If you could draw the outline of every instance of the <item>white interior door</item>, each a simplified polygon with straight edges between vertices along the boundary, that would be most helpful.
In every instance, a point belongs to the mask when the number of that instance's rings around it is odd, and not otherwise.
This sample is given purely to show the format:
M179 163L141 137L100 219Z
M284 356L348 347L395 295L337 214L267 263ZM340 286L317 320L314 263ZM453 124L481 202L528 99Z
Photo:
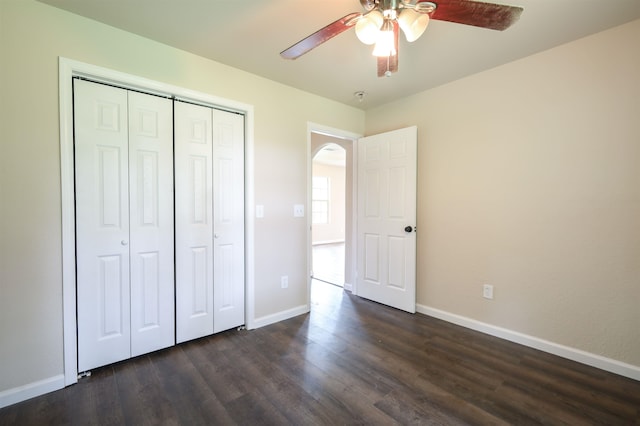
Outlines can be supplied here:
M416 180L417 130L416 126L362 138L358 142L358 163L357 264L357 295L384 304L409 312L415 313L416 227Z
M95 367L119 361L130 357L130 293L129 270L129 224L127 92L122 89L76 80L74 84L76 223L77 283L78 371L85 371Z
M175 196L176 238L175 245L176 257L176 339L178 343L211 334L213 333L213 232L212 199L213 178L212 169L212 108L179 102L175 102Z
M213 197L214 245L213 249L214 259L214 332L219 332L245 324L244 230L244 115L220 110L213 110Z
M244 278L244 115L178 102L166 99L94 83L77 80L75 92L76 170L77 228L78 344L79 372L170 346L185 341L244 324L245 295ZM176 188L174 205L174 174Z
M174 301L173 200L173 132L171 100L90 82L77 80L75 84L75 132L77 261L78 367L82 371L173 345L175 341Z
M128 92L129 108L129 149L130 237L131 357L170 346L175 343L174 272L174 246L173 183L173 105L170 99L134 92Z
M245 307L244 248L244 115L181 102L175 102L176 236L176 333L178 342L194 339L244 324Z

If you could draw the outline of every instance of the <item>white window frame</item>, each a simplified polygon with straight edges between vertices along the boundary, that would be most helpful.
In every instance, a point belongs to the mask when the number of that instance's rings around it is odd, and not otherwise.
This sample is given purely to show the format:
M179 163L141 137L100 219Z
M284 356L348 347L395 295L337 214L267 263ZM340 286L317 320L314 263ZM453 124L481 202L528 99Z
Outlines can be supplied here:
M323 224L329 224L331 215L330 216L331 206L331 178L327 176L313 176L312 181L312 224L316 225ZM315 207L317 203L323 203L326 207L323 212L319 212ZM315 182L320 179L324 180L326 186L323 188L318 188ZM317 221L315 216L319 213L325 213L324 221ZM326 193L325 197L318 197L317 193L319 189L323 189Z

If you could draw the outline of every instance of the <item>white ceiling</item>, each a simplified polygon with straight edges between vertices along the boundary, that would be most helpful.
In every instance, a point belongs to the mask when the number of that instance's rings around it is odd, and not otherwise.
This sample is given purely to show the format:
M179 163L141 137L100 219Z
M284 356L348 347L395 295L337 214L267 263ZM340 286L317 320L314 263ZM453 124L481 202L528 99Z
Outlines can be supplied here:
M630 21L640 18L640 0L492 0L496 3L517 5L525 8L521 18L515 25L503 32L433 20L421 38L413 43L407 43L401 35L399 71L388 78L376 77L376 60L371 54L371 47L360 43L352 28L294 61L281 59L279 52L326 25L349 13L362 11L359 0L62 0L40 0L40 1L104 23L288 85L347 104L366 109L470 75ZM354 95L358 91L365 91L367 95L361 103Z

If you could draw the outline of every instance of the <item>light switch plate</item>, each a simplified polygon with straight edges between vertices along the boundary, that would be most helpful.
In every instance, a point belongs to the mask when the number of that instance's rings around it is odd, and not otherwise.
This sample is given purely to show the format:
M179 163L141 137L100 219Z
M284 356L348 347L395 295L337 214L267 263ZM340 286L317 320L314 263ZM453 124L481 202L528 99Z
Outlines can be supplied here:
M296 204L298 205L294 205L294 217L304 217L304 205L300 204Z
M264 216L264 205L256 205L256 210L255 212L256 218L263 218Z
M493 299L493 285L483 285L483 297L486 299Z

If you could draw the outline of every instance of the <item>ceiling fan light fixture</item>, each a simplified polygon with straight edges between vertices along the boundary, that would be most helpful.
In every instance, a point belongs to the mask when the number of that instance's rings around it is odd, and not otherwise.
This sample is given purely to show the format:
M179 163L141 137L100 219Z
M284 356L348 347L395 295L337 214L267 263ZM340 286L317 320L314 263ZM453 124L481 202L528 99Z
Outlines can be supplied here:
M357 36L362 43L369 45L376 43L380 29L383 24L384 20L382 13L378 10L374 10L361 17L356 24L355 30Z
M372 55L379 57L387 57L396 55L395 40L393 25L390 20L385 20L378 34L378 37Z
M400 13L398 19L398 23L404 34L408 42L412 42L418 39L425 31L429 22L429 15L425 13L419 13L411 9L403 9Z
M354 26L358 37L365 44L376 44L373 53L377 58L377 76L387 76L398 71L399 32L401 27L408 42L416 41L425 31L429 21L433 19L483 28L502 31L508 28L518 20L523 11L522 7L490 3L485 0L435 0L439 3L422 0L359 0L365 12L353 12L327 25L281 52L280 55L285 59L295 59Z

